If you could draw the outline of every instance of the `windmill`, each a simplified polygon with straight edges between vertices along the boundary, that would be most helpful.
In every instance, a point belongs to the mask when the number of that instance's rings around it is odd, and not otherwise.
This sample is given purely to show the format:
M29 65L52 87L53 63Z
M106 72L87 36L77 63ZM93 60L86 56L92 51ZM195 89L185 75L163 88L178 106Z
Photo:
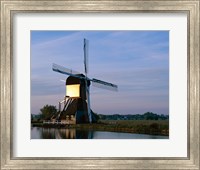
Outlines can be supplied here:
M82 96L86 96L84 97L83 97L87 104L87 112L90 124L92 121L92 115L90 105L90 85L92 81L92 85L101 88L103 88L115 91L117 91L118 87L117 85L104 81L93 78L89 78L88 75L88 51L89 41L85 39L84 38L84 43L83 47L84 53L84 74L82 74L78 72L64 67L59 65L55 64L52 65L52 70L59 73L64 74L69 76L67 80L66 81L66 87L69 89L66 89L66 96L70 97L69 98L69 99L73 97L80 97L80 95L78 94L82 93L81 97ZM66 103L65 104L64 108L65 108L70 105L70 101L66 102L65 98L62 102ZM72 87L74 90L74 88L78 89L75 94L69 93L72 92ZM78 82L76 81L80 82L81 83L77 84L71 82ZM71 92L70 90L71 88Z

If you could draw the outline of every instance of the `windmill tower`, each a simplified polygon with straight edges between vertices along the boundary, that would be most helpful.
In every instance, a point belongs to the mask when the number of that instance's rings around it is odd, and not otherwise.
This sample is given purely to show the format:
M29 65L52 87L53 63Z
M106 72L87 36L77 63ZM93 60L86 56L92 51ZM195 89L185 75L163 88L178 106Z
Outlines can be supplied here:
M91 123L95 121L94 115L90 107L90 87L91 81L94 86L101 88L105 88L110 90L117 91L117 85L100 80L93 78L88 78L88 47L89 43L88 40L84 39L84 70L85 74L82 74L78 72L64 67L56 64L53 64L52 69L56 72L69 76L66 80L66 93L65 97L63 101L59 102L59 112L51 118L53 120L59 122L68 124L81 123ZM65 106L61 109L61 103Z

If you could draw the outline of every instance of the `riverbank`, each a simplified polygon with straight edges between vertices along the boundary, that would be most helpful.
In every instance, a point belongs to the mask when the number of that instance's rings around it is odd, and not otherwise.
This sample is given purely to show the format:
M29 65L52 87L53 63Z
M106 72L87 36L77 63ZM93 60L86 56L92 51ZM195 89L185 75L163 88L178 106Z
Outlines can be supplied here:
M64 124L50 124L36 123L38 122L32 123L33 128L34 127L38 127L57 128L68 128L84 130L104 131L116 132L133 133L142 134L157 135L161 135L168 136L169 134L169 120L100 120L98 123L86 124L62 125Z

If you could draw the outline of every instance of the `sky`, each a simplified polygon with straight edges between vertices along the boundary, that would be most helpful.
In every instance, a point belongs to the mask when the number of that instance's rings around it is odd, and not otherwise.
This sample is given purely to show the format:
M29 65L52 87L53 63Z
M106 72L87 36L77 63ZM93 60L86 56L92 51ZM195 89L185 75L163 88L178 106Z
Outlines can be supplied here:
M68 76L52 71L52 62L79 72L84 74L84 64L83 41L84 37L89 40L88 75L89 78L94 78L112 83L118 85L118 91L116 92L91 86L90 91L91 109L98 114L142 114L146 112L153 112L159 114L169 114L169 31L31 31L31 114L38 114L43 106L47 104L56 106L58 109L58 102L62 100L66 92L65 82L63 82Z

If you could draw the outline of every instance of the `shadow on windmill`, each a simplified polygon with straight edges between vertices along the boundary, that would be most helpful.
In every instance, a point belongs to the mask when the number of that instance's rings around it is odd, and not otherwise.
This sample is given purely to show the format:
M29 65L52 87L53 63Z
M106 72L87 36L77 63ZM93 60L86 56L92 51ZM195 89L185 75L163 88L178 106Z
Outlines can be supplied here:
M88 40L84 39L84 62L85 74L82 74L78 72L64 67L59 65L55 64L52 65L52 70L59 73L69 76L66 80L66 92L65 96L63 100L59 102L59 111L54 115L47 121L44 121L44 123L67 124L93 123L97 121L97 117L91 109L90 106L90 86L92 81L92 85L101 88L109 89L110 90L116 91L118 90L118 86L114 84L93 78L88 78L87 74L88 72L88 47L89 43Z

